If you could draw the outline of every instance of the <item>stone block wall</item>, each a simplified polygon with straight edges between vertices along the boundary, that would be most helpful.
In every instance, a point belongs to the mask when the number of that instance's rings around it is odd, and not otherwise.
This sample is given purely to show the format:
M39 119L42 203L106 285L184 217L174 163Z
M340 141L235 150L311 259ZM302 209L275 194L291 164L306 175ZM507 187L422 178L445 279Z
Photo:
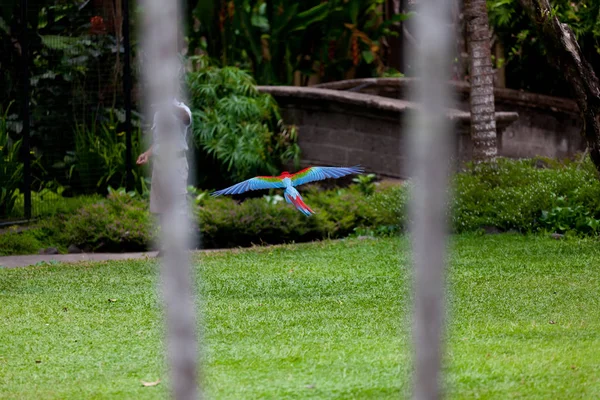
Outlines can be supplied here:
M305 165L324 165L351 166L360 164L368 170L387 176L398 176L402 173L405 153L401 151L405 144L399 119L379 118L374 118L358 113L354 114L313 108L302 109L289 106L282 108L283 117L286 122L297 126L298 130L299 144L302 150L302 160Z
M577 113L568 111L561 111L549 109L543 110L515 106L509 103L498 101L497 110L517 109L520 119L507 128L502 134L500 143L501 155L512 158L529 158L535 156L542 156L554 158L567 158L584 151L586 147L585 141L581 134L582 126L581 119Z
M302 153L302 165L315 165L348 166L360 164L369 172L374 172L382 176L402 179L407 178L406 164L409 153L405 127L408 116L415 110L415 104L405 101L388 99L378 96L313 88L291 87L260 87L261 91L271 93L280 105L284 122L297 126L299 143ZM448 124L455 124L456 146L455 152L457 164L470 158L472 146L469 133L470 114L457 110L448 110ZM501 113L496 116L501 130L519 116L514 113Z
M528 158L539 156L558 158L570 157L585 150L586 144L581 134L582 124L576 104L572 100L508 89L496 88L494 93L496 112L517 112L519 116L517 120L498 133L499 154L504 157L515 158ZM345 91L352 90L361 93L396 99L406 99L415 80L410 78L369 78L334 82L316 85L321 88ZM457 94L456 103L456 108L465 112L469 112L469 85L463 82L452 82Z

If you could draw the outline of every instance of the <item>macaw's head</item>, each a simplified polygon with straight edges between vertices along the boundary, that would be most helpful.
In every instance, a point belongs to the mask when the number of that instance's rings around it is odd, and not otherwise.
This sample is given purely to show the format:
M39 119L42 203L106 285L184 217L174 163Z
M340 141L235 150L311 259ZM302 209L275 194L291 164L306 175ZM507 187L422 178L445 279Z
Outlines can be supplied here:
M289 172L285 171L281 173L279 177L280 178L282 179L289 178L292 176Z

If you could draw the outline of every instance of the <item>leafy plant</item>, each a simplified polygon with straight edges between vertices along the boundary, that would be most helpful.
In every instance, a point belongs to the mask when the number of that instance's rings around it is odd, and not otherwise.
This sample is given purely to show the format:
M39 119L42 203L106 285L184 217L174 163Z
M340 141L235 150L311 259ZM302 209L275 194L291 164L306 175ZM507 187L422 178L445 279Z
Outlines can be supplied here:
M188 88L191 99L194 119L192 134L195 142L204 154L196 158L206 158L207 155L216 161L222 171L221 175L232 181L246 179L262 173L277 174L282 166L292 162L298 165L300 152L297 142L296 127L284 125L277 105L272 96L261 93L256 89L254 81L250 75L234 67L219 68L211 66L206 57L195 57L194 61L202 64L203 68L196 72L187 74Z
M126 180L126 152L125 131L118 131L119 123L118 116L114 110L109 110L106 116L97 116L90 122L76 123L74 134L75 138L75 150L67 152L63 160L54 164L54 168L65 170L70 182L74 182L87 192L98 193L107 192L109 185L118 187L125 186ZM147 192L147 182L141 173L142 169L136 166L133 171L136 188L140 193ZM133 155L140 153L142 140L140 128L134 128L132 136L132 147Z
M67 197L63 196L65 188L61 186L52 187L55 186L48 184L40 190L31 192L32 213L32 217L37 218L49 217L61 214L72 214L80 208L84 206L98 202L102 197L98 195ZM15 202L12 211L9 216L13 218L24 218L24 194L17 190Z
M10 137L7 124L10 105L4 111L0 106L0 215L5 216L12 212L18 194L18 190L23 181L23 164L20 158L21 143L21 139L14 140Z
M355 177L352 181L358 186L362 193L368 196L375 192L376 187L374 182L376 178L376 174L362 174L364 175L359 175Z
M234 0L225 2L210 0L197 2L188 24L193 28L189 33L191 49L199 47L223 65L234 65L251 70L260 84L292 84L297 73L302 74L304 85L310 76L319 75L322 80L331 80L358 74L370 76L380 74L384 71L382 59L383 37L394 35L389 28L393 23L405 19L407 15L396 15L386 21L382 18L381 7L384 0L333 0L329 1L309 0L300 2L288 0Z
M490 25L498 39L502 42L507 51L504 62L506 67L507 81L509 86L516 89L523 89L541 93L567 96L571 95L569 88L561 77L561 72L547 62L546 51L543 41L539 40L536 28L522 9L518 0L487 0ZM567 23L574 32L585 56L592 65L597 65L600 60L600 3L594 0L573 1L569 0L552 0L552 6L554 12L562 23ZM555 82L548 86L547 82Z
M200 206L204 205L206 200L209 198L209 192L201 190L196 187L190 185L187 189L188 195L196 206Z
M0 256L4 256L22 254L37 254L40 249L45 246L38 236L40 232L30 231L19 232L11 229L7 232L0 234Z
M7 0L0 11L0 75L1 105L15 99L17 106L22 106L19 85L22 65L19 53L20 34L24 25L29 27L30 112L31 147L36 151L36 157L43 156L31 170L46 182L56 179L63 185L68 184L64 170L50 168L64 157L65 151L74 150L74 120L91 125L90 115L97 116L103 108L116 109L124 104L121 96L122 58L123 49L119 28L111 35L104 25L104 21L94 14L97 10L91 2L57 2L29 1L28 6L28 22L20 21L20 2L12 0ZM20 134L20 123L12 123L11 135ZM114 20L119 21L119 7L115 8ZM36 182L34 189L42 189L45 185Z
M155 232L151 228L151 217L146 203L134 193L123 190L111 190L106 199L82 207L73 214L67 217L58 217L42 221L41 225L46 235L55 239L66 247L72 244L89 251L135 251L144 250L152 240Z
M545 159L523 160L518 161L499 159L497 164L472 164L454 177L451 221L456 232L478 232L492 228L501 231L574 233L584 235L600 235L600 183L597 179L595 170L589 159L582 164L570 161L560 162ZM230 247L305 241L349 236L389 236L403 232L407 225L407 206L412 188L410 181L400 185L382 182L368 195L356 184L340 189L323 190L317 185L307 186L303 192L304 199L317 214L309 219L281 199L280 194L250 198L240 202L228 197L210 197L206 191L190 187L189 192L195 203L194 212L203 247ZM64 209L66 213L40 222L42 230L37 237L65 248L71 244L102 251L144 250L157 233L150 226L151 219L146 200L136 193L110 188L106 199L86 199L76 208Z
M581 204L572 204L566 196L554 196L554 205L549 211L544 210L539 220L542 226L548 230L559 233L564 233L569 231L573 231L579 233L585 233L597 234L600 229L600 219L595 218L592 213L592 210L588 209Z
M457 175L454 180L454 195L452 209L452 218L454 227L458 232L475 231L484 227L493 227L503 230L516 230L522 232L534 232L549 226L546 222L542 223L542 211L551 210L557 205L556 199L562 197L569 198L572 206L578 204L590 212L589 216L596 218L600 217L600 186L590 161L586 160L584 165L568 161L563 164L540 159L514 161L501 159L496 165L471 165L462 173Z

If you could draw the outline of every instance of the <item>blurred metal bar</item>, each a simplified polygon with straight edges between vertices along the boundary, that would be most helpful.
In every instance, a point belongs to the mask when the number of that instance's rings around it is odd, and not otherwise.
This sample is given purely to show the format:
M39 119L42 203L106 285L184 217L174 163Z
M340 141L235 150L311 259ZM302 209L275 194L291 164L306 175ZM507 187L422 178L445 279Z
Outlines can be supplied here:
M123 77L123 81L125 116L126 148L126 158L125 162L126 168L126 186L128 192L134 190L133 172L132 135L131 113L132 109L132 102L131 98L132 84L131 57L130 24L129 7L130 9L129 0L122 0L123 23L122 29L123 35L124 56Z
M30 98L29 53L29 38L28 15L28 0L21 0L21 14L22 26L20 42L21 47L22 75L22 102L21 106L22 130L22 140L23 172L24 181L23 183L24 205L24 217L29 220L32 216L31 187L31 165L30 142L30 111L29 106Z
M414 277L414 296L413 335L415 356L414 361L415 366L413 396L416 400L432 400L442 397L441 365L445 307L444 300L444 272L446 260L447 232L447 209L451 153L454 148L454 134L451 122L445 115L452 102L452 96L448 82L452 71L452 47L454 43L454 32L451 28L451 0L420 0L416 18L418 45L407 58L416 60L418 83L413 96L419 102L419 108L410 124L411 155L408 166L414 183L410 208Z
M160 241L164 255L161 267L161 279L166 315L166 340L173 397L178 400L190 400L199 398L201 393L198 389L198 347L196 333L196 317L191 265L189 257L190 241L190 222L188 218L186 198L180 194L186 189L182 179L178 179L180 172L177 168L177 143L180 133L172 113L173 99L184 97L180 91L179 73L181 66L178 50L178 38L181 22L179 1L142 0L142 31L140 35L143 46L144 95L146 115L152 119L155 111L165 115L164 122L156 125L158 135L161 139L160 150L153 155L155 171L159 171L158 177L162 196L166 207L164 214L160 215L161 223Z

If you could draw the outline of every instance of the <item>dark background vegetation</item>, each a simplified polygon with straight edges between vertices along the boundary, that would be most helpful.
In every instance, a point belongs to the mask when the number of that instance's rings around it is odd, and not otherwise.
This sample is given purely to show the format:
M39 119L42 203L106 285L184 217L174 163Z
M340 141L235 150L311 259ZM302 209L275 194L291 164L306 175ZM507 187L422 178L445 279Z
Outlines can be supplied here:
M404 23L410 22L411 10L407 2L385 0L273 0L193 0L186 3L184 28L187 99L193 110L194 125L190 137L196 165L192 190L205 245L214 247L344 236L351 233L386 234L401 231L403 218L393 199L404 198L407 187L378 189L374 195L367 177L350 188L327 190L311 189L307 197L320 214L308 221L272 196L265 198L260 193L236 206L244 198L204 200L206 191L261 174L277 174L284 166L297 165L301 155L294 126L286 125L272 96L258 92L255 85L304 85L357 77L409 76L412 70L396 53ZM75 245L114 251L119 242L132 249L145 247L149 233L142 232L147 223L148 170L134 166L134 191L123 195L126 177L125 143L123 12L113 1L29 1L28 5L29 83L33 204L44 205L34 215L42 220L36 231L14 236L41 246L51 242L60 247ZM505 163L492 170L474 168L458 176L454 226L457 231L500 230L573 232L596 234L600 214L595 177L585 164L536 168L526 162ZM19 0L0 0L0 221L23 218L22 85L21 43L24 25ZM546 62L545 48L516 0L489 0L488 4L495 67L508 88L566 97L571 93L560 72ZM577 1L553 0L557 16L572 27L586 57L597 69L600 64L600 3L592 0ZM148 123L137 111L141 88L137 82L142 61L134 33L131 47L133 74L133 158L144 149ZM139 8L131 1L130 31L135 32ZM114 220L114 225L100 226L102 220ZM401 13L393 13L395 3L399 3ZM60 221L46 222L60 214Z

